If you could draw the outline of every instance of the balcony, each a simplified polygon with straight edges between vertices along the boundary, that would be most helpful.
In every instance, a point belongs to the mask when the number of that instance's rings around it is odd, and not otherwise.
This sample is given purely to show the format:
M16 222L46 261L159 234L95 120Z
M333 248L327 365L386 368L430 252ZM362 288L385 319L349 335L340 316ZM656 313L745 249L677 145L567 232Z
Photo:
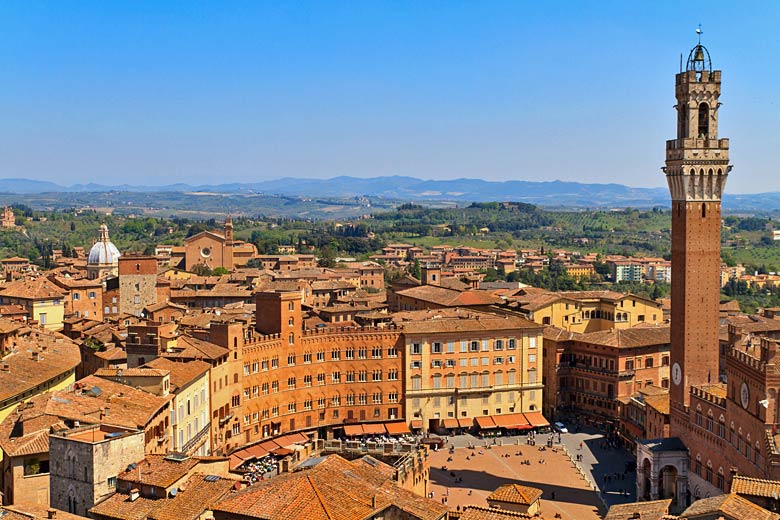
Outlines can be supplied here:
M690 149L694 148L707 149L716 149L727 150L729 147L729 138L716 139L694 138L685 138L681 139L666 140L666 150Z
M235 413L231 412L229 414L219 419L219 424L220 426L224 426L226 424L233 418L234 414Z

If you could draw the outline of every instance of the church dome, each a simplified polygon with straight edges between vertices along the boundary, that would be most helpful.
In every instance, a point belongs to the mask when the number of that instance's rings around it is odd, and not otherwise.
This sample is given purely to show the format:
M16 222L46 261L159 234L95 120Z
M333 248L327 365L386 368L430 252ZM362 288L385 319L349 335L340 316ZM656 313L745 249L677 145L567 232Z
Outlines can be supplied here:
M89 253L88 260L88 265L118 265L118 260L121 255L118 249L109 239L107 225L101 224L99 231L99 239L92 247Z

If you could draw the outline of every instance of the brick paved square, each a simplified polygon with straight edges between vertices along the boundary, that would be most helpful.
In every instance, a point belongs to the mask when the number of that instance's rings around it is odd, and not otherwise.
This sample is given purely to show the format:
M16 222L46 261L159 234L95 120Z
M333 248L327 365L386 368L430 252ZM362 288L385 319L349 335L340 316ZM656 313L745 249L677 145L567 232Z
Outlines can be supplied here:
M544 518L553 519L558 512L564 520L598 520L606 513L597 494L585 481L561 448L539 451L539 446L530 446L526 444L512 444L503 446L468 448L455 448L453 455L446 449L430 453L431 468L430 491L434 491L434 499L440 502L447 495L447 503L454 511L458 506L473 505L487 506L486 497L501 485L508 483L519 483L543 489L541 510ZM530 465L521 464L526 460L530 461ZM447 469L442 471L444 465Z

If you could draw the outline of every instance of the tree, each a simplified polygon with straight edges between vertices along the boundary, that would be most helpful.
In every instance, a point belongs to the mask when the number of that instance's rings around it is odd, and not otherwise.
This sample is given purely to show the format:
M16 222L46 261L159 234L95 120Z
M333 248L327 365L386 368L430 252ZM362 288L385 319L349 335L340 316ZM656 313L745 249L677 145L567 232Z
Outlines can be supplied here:
M212 275L212 270L205 264L197 264L192 268L192 272L199 276L208 276Z
M229 274L229 270L221 266L215 268L211 273L215 276L220 276Z
M335 259L336 253L331 245L328 244L320 250L320 257L318 261L318 266L323 267L330 268L335 267Z
M418 259L415 259L412 267L411 274L414 277L419 280L421 279L421 268L420 263Z

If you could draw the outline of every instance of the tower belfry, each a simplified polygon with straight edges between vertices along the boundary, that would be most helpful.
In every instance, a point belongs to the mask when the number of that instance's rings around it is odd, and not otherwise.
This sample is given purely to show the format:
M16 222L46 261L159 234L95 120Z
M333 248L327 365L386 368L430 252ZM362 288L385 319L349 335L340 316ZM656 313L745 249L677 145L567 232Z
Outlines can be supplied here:
M721 88L721 71L713 70L709 52L700 42L690 51L685 67L675 76L675 92L677 100L677 138L667 141L665 171L672 200L672 263L671 382L670 395L672 436L684 430L691 386L719 382L719 341L720 261L721 199L729 170L729 140L718 136L718 113Z

